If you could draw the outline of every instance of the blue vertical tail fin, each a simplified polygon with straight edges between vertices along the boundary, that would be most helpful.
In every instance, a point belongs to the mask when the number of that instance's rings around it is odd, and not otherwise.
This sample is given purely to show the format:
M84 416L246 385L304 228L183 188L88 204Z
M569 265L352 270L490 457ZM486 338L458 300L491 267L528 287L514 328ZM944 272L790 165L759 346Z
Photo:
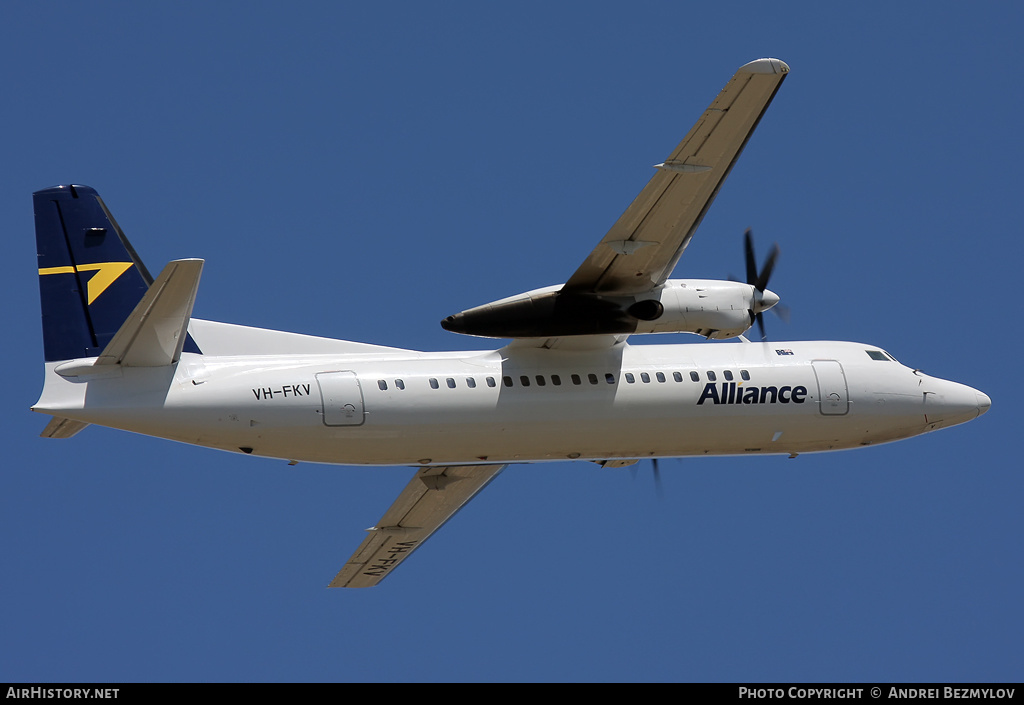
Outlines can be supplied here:
M49 188L33 193L45 356L47 362L99 356L145 294L154 280L96 191L88 186L68 185ZM191 352L199 351L189 339L184 349Z

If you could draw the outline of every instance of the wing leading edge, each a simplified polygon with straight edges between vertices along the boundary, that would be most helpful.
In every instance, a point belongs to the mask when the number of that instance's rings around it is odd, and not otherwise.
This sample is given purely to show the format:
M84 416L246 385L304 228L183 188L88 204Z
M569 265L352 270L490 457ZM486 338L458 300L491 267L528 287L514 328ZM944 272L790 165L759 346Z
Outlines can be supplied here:
M668 278L789 70L787 63L777 59L765 58L748 63L740 68L677 147L662 164L655 165L658 171L589 256L564 285L562 291L568 293L635 294L651 290Z
M369 534L328 587L371 587L380 582L504 469L505 465L484 465L456 466L420 468L376 526L368 530Z

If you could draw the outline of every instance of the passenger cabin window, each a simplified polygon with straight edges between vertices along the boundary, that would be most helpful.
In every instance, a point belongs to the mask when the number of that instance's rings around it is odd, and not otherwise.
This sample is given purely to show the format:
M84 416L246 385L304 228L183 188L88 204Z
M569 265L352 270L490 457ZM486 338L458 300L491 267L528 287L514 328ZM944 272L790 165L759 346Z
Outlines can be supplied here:
M511 377L509 376L503 376L502 380L505 387L512 387L513 385L513 381Z
M712 371L708 371L707 374L708 380L713 382L717 380L716 373Z
M625 373L624 377L627 383L631 384L635 383L635 378L633 374L631 373Z
M643 383L650 383L650 377L648 373L644 372L640 374L640 376Z
M530 386L530 380L528 376L526 375L521 375L520 380L521 383L523 387L527 387Z
M605 381L609 384L614 384L615 382L615 376L611 373L605 373Z
M560 376L558 375L552 375L551 377L551 381L554 386L560 386L561 384Z
M571 376L571 380L574 385L579 385L582 383L581 380L580 375L576 374L572 374Z
M746 370L741 370L740 374L742 379L746 381L750 381L750 376L748 371Z
M388 387L386 381L384 380L378 380L377 385L378 383L378 388L382 391L386 391Z
M673 377L674 381L678 383L683 381L682 375L680 372L676 371L677 372L673 372Z
M544 386L546 385L546 381L543 375L537 375L536 377L536 381L538 386Z
M727 381L733 381L733 375L732 371L728 370L724 371L724 376Z
M588 378L589 382L593 385L597 385L598 383L598 379L596 374L590 373L589 375L588 373Z
M449 388L453 389L456 387L456 383L454 379L455 378L446 378L446 384Z
M435 378L430 378L429 381L430 387L433 389L437 389L439 388L439 384L437 379Z
M474 388L476 387L476 383L475 378L471 377L467 377L465 381L466 381L466 385L470 388Z
M698 373L692 370L689 374L690 377L693 382L699 382L700 378Z
M403 380L401 379L396 379L395 382L395 386L400 390L404 390L405 388L405 384Z
M487 386L492 388L496 386L496 381L494 377L487 377L486 380Z

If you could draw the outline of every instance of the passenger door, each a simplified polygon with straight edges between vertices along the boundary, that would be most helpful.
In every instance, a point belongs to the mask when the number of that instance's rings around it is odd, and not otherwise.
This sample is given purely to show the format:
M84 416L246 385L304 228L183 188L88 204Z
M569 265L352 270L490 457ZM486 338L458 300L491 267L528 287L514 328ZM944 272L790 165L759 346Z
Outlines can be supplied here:
M365 411L358 376L353 371L336 371L315 374L322 400L323 421L326 426L344 426L361 425L364 421Z
M819 409L822 415L845 415L849 410L848 388L845 376L840 363L834 360L813 360L812 365L817 379L818 391Z

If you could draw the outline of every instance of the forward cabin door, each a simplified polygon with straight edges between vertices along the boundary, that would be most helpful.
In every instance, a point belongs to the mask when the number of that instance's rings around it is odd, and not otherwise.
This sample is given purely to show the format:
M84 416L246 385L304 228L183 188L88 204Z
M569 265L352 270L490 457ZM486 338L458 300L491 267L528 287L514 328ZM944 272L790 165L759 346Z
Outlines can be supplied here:
M820 413L824 415L843 415L849 412L849 403L847 382L841 364L834 360L813 360L812 365L817 379L819 407Z
M364 421L365 412L361 390L357 375L351 371L335 371L315 374L322 400L323 421L326 426L346 426L361 425Z

